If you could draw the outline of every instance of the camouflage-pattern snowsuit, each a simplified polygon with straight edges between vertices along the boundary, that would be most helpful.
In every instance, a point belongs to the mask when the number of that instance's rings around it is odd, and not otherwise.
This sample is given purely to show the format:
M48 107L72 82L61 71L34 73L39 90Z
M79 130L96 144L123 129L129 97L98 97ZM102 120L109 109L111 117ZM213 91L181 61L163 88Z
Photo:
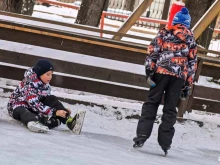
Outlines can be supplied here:
M186 80L185 86L189 87L192 85L197 67L197 46L192 32L183 25L177 24L179 25L172 26L167 29L161 29L157 36L151 43L148 48L147 57L145 63L146 68L146 72L149 73L155 72L155 73L171 75Z
M34 71L31 68L26 71L24 75L24 79L20 82L19 86L13 92L11 95L7 108L8 108L9 115L12 116L13 112L14 109L21 106L35 113L42 113L48 115L48 116L52 116L55 109L52 108L43 104L40 100L44 97L52 95L51 94L51 88L49 84L45 84L39 79Z

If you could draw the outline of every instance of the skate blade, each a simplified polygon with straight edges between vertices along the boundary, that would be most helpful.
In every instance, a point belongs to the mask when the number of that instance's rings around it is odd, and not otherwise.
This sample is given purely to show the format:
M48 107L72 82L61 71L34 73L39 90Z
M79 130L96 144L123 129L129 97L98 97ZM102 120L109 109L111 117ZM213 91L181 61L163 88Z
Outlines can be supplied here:
M84 120L86 111L78 111L77 114L78 114L76 124L72 131L75 135L80 135Z
M167 150L166 152L165 150L165 156L164 154L165 158L168 154Z
M133 146L133 148L142 148L144 144L145 143L141 144L136 144L136 142Z

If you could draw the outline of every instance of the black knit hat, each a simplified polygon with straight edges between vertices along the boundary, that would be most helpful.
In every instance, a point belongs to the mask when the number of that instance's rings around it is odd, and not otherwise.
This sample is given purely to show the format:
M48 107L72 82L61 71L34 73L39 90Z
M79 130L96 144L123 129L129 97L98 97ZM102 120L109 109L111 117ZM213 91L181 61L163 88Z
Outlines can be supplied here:
M35 65L34 64L33 70L37 75L39 77L45 73L52 70L53 72L54 68L52 64L49 60L41 59L40 60L39 59Z

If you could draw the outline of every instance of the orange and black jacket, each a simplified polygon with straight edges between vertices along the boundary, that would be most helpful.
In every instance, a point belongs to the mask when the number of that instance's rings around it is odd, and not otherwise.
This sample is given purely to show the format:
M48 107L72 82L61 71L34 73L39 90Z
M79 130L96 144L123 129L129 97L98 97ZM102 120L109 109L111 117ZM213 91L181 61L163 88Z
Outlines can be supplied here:
M185 80L185 87L191 87L194 79L195 74L197 67L197 46L193 34L190 29L182 25L178 24L177 25L168 27L161 30L160 31L148 47L146 60L145 63L146 72L147 76L151 74L156 73L170 75L180 78Z

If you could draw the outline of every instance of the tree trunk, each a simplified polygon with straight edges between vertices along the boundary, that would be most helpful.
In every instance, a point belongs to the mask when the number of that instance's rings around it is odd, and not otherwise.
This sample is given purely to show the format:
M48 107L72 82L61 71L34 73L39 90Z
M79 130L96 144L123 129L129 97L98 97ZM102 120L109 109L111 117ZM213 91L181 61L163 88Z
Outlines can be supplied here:
M164 2L164 6L162 16L162 20L167 20L169 11L169 7L171 3L171 0L167 0ZM160 24L160 29L164 28L166 26L164 24Z
M102 12L104 9L104 7L107 2L107 0L83 0L81 6L80 5L80 10L78 12L77 18L75 22L75 23L80 24L92 26L98 27L102 13Z
M133 11L134 10L134 6L135 0L126 0L125 10Z
M109 4L109 0L106 0L105 4L104 5L103 11L107 11L108 9Z
M22 0L2 0L0 3L0 10L8 12L16 13L20 14L21 12L22 4Z
M189 10L191 17L191 27L195 27L194 26L204 14L209 8L215 0L186 0L186 6ZM216 19L214 19L207 29L203 32L201 36L198 38L197 43L198 44L208 49L213 35L214 28L216 23Z
M35 0L1 0L0 5L0 10L14 13L29 15L32 15L34 6L35 4Z
M36 0L23 0L22 11L21 9L21 14L28 15L32 15L33 13L33 11L35 3Z

